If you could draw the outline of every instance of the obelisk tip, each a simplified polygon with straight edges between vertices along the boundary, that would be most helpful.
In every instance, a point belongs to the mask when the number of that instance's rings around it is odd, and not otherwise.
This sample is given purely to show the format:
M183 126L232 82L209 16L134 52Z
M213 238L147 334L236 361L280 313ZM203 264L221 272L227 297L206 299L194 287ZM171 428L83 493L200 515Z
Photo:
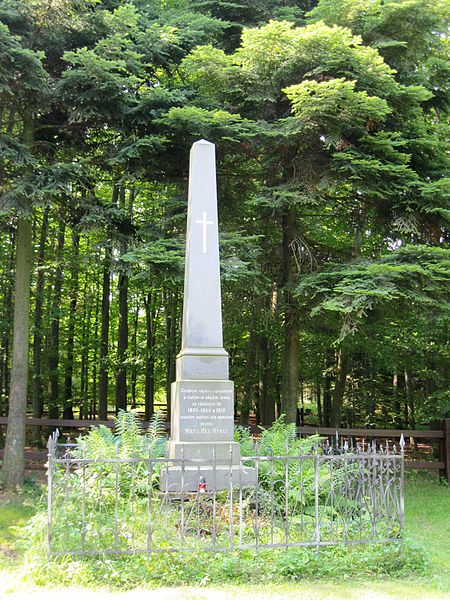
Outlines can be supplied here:
M204 139L203 139L196 141L193 145L193 147L199 145L203 145L214 146L214 144Z

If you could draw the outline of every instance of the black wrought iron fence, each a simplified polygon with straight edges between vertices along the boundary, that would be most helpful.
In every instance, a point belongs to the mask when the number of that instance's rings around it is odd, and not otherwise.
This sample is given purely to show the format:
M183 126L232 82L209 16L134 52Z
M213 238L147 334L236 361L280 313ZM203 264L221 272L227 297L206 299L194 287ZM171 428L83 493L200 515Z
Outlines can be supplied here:
M58 444L56 435L49 442L48 485L48 551L50 556L58 555L123 554L184 551L226 551L243 548L253 549L275 547L312 546L388 542L399 539L403 528L403 478L404 466L403 447L358 446L317 444L310 453L299 456L260 456L256 451L254 456L241 457L239 465L234 464L231 454L229 462L159 458L151 455L132 457L117 455L100 458L88 458L76 445ZM188 469L197 475L198 489L162 485L164 470L176 468L182 474ZM209 472L208 481L217 474L229 484L220 491L207 488L204 470ZM255 475L251 482L245 474L251 469Z

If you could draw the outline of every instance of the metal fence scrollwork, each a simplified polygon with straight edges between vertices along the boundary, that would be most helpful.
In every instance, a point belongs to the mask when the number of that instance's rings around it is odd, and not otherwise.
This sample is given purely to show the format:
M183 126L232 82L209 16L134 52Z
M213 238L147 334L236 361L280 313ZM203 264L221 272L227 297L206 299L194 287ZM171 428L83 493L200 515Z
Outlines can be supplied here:
M311 546L319 548L326 545L389 542L400 538L403 527L403 490L404 470L403 439L399 447L360 443L353 445L337 440L332 446L328 441L315 445L314 450L304 455L290 456L254 455L241 458L241 470L255 468L256 478L252 485L233 483L231 458L229 464L202 461L160 458L152 456L121 456L118 450L113 455L97 458L86 457L76 444L59 444L55 433L48 442L48 556L62 555L125 554L184 551L223 551L279 547ZM160 490L161 471L173 467L197 470L199 483L196 491ZM202 471L206 466L210 469L229 469L229 486L221 491L208 490Z

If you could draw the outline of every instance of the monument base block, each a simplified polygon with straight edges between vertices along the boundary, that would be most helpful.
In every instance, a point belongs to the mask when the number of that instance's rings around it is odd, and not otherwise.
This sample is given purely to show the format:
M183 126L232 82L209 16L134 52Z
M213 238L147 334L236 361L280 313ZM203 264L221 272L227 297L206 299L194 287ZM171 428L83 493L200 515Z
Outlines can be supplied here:
M170 440L167 447L167 457L173 459L182 459L188 461L201 459L207 463L225 465L227 466L231 464L235 465L239 463L240 455L240 445L236 442L182 442Z
M205 492L211 492L243 487L255 487L256 483L256 468L237 465L227 466L210 466L200 465L198 466L170 466L161 470L160 479L160 490L164 492L199 492L201 488Z

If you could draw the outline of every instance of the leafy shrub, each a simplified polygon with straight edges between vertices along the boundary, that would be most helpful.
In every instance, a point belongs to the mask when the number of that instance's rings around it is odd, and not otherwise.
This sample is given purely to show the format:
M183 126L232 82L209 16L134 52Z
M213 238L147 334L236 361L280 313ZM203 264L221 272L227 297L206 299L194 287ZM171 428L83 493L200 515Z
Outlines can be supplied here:
M114 433L104 425L94 428L85 436L77 438L78 448L73 452L76 456L88 458L112 458L116 457L123 458L164 457L166 434L163 415L157 412L153 416L145 433L137 413L120 410L118 414L114 419L115 423Z

